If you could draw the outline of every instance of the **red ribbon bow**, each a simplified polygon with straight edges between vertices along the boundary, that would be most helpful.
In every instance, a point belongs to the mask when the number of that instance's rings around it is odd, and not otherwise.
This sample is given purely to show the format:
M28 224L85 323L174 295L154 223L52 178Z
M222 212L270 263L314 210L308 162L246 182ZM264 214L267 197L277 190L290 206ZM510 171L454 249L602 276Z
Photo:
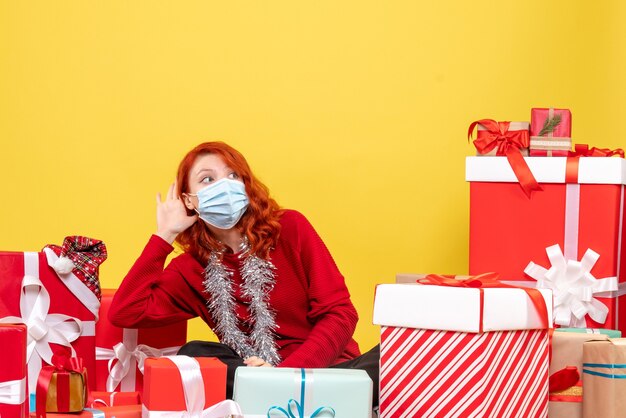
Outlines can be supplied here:
M620 148L613 150L606 148L601 148L591 147L590 149L588 144L575 144L575 151L569 151L566 166L566 183L578 183L579 161L579 157L611 157L616 155L624 159L624 151Z
M478 130L477 137L473 142L479 154L484 154L488 153L497 147L496 155L502 156L506 156L525 194L530 198L532 191L543 189L537 182L525 161L520 150L529 146L529 134L528 130L509 131L510 122L499 122L489 119L483 119L472 123L469 128L468 133L468 141L472 139L473 132L477 125L483 126L486 130Z
M50 384L53 374L57 374L57 391L56 398L58 412L69 412L70 399L69 388L70 382L69 377L71 373L79 373L85 376L84 384L87 385L86 378L86 369L84 368L82 358L70 357L65 354L55 354L52 358L52 365L42 367L41 371L38 378L36 392L36 414L37 418L46 418L46 406ZM88 397L88 389L86 389L85 399Z
M429 285L434 285L455 287L478 288L480 291L480 315L479 332L483 332L483 326L484 288L517 288L525 291L533 304L542 322L542 328L549 329L548 312L546 303L541 293L537 289L521 287L505 284L498 280L499 276L498 273L491 272L473 276L463 279L457 279L455 276L430 274L418 280L418 283Z
M580 375L576 366L568 366L552 374L549 378L549 393L558 392L562 391L577 385L580 380Z

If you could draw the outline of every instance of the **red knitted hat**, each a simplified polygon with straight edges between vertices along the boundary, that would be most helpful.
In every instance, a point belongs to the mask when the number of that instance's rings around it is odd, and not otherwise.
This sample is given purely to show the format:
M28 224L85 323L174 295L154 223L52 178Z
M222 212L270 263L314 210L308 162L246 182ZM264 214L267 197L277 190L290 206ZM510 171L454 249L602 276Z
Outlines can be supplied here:
M46 248L50 248L59 258L53 267L58 273L65 274L71 272L85 284L96 296L100 301L101 297L100 283L98 278L99 266L107 259L107 252L105 244L101 241L81 236L69 236L65 238L62 246L52 245L47 245Z

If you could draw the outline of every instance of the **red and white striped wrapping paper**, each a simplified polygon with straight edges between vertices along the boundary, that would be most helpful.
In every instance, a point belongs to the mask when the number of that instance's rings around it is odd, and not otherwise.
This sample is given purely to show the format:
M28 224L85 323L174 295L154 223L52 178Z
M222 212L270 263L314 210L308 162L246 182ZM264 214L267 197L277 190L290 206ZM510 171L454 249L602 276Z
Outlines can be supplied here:
M525 292L520 289L461 288L413 284L387 284L377 286L374 310L374 323L381 325L380 394L380 418L415 417L546 417L548 409L549 343L548 329L542 329L541 321ZM548 306L547 318L551 318L551 291L540 290Z
M548 343L547 330L527 330L486 332L481 334L393 327L382 327L381 336L380 417L546 417L548 404Z

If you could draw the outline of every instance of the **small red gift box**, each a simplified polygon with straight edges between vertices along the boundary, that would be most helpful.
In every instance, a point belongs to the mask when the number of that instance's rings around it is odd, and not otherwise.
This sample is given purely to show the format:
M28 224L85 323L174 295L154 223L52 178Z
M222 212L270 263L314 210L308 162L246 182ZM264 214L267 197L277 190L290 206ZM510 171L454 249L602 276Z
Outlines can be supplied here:
M626 298L618 291L626 280L626 270L618 268L624 264L623 237L626 232L624 219L626 172L626 160L619 158L590 157L570 158L556 157L552 158L530 157L525 159L543 189L528 199L515 183L516 179L506 160L501 157L467 157L466 178L470 183L470 224L469 273L474 274L485 271L498 271L503 280L520 281L532 286L545 287L554 289L555 323L561 326L618 329L626 332Z
M108 321L108 313L115 291L114 289L103 289L100 312L100 319L96 325L96 381L94 390L112 392L116 390L126 392L141 391L143 384L143 361L149 357L159 357L165 355L175 355L181 346L186 343L187 325L186 321L166 326L153 328L125 329L114 326Z
M90 400L88 405L91 408L107 407L129 405L141 405L141 396L140 392L113 392L91 391L90 394Z
M86 367L95 370L95 321L98 316L100 301L91 289L71 272L58 273L50 266L55 266L59 258L50 248L45 248L43 252L0 252L0 271L4 274L0 283L0 321L8 321L21 322L27 325L29 332L28 343L32 345L32 355L29 349L28 376L29 393L34 393L41 365L50 364L53 353L70 348L76 356L81 357ZM90 382L95 384L95 379L90 376Z
M146 412L145 417L150 417L152 412L156 417L163 411L185 411L198 413L226 399L226 365L216 358L204 357L171 356L154 359L150 358L145 361L145 370L143 397L143 404ZM193 391L193 402L190 397ZM204 388L199 392L198 387Z
M27 392L26 381L27 367L26 358L27 330L26 326L19 324L0 324L0 345L3 351L3 362L0 368L0 417L9 417L22 418L28 416Z
M531 113L530 136L530 156L567 156L572 144L571 135L571 113L569 109L539 108L532 108Z
M381 325L380 394L380 417L470 416L546 417L548 405L548 327L550 323L551 291L530 289L532 298L521 288L482 288L477 285L481 278L468 278L467 287L454 287L445 285L393 284L378 285L375 294L373 323ZM543 305L541 313L535 304ZM442 282L455 280L443 277Z

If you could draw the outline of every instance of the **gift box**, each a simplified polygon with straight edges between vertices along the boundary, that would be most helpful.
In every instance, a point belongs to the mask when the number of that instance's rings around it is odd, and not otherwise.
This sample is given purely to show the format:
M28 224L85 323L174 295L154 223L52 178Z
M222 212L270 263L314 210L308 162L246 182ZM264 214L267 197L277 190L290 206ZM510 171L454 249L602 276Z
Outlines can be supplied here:
M568 156L568 153L571 149L571 113L569 109L539 108L533 108L531 111L530 136L530 156Z
M239 409L231 401L222 403L226 396L226 365L217 359L208 357L169 356L160 358L150 358L146 360L144 377L143 402L144 418L159 417L167 413L188 412L190 416L200 416L204 418L221 417L225 415L239 413Z
M560 332L568 332L588 334L601 334L605 335L610 338L621 338L622 334L619 330L604 329L600 329L596 328L595 329L587 328L565 328L561 327L557 329Z
M143 369L145 359L149 357L155 358L165 355L175 355L186 341L187 327L186 321L160 327L135 329L121 328L112 325L108 319L108 313L115 291L114 289L103 289L100 312L100 319L96 325L96 367L95 371L96 377L95 390L111 392L118 390L126 392L141 391L143 384Z
M372 414L372 399L373 383L365 371L349 369L310 369L288 368L240 367L236 369L233 398L240 406L244 416L264 417L276 414L301 417L328 416L359 418L370 418Z
M86 408L82 411L77 413L52 413L48 414L48 418L142 418L142 405L125 405L123 406L93 408ZM36 418L36 413L31 413L29 418Z
M477 129L477 137L473 142L477 150L477 155L490 156L505 156L510 166L518 180L521 187L528 196L535 190L540 190L539 186L534 178L523 157L524 155L528 155L529 137L528 122L499 122L489 119L483 119L472 123L469 128L468 133L468 140L472 140L472 135L475 128Z
M602 341L595 341L585 342L583 346L583 417L589 418L593 417L612 418L626 416L626 370L626 339L619 338Z
M91 370L95 370L95 323L100 305L98 287L97 292L93 289L97 284L97 268L94 263L85 261L89 256L83 254L65 253L64 257L57 254L59 247L47 247L41 252L0 252L0 271L2 275L0 282L0 322L23 322L28 328L28 387L30 393L34 393L38 375L43 365L50 364L53 353L71 350L73 356L81 357L86 367ZM103 243L82 237L70 237L66 242L78 239L98 249L97 263L107 257ZM89 374L90 384L95 383L94 375Z
M624 185L626 181L626 161L622 158L582 157L526 158L528 165L543 189L528 198L516 184L517 178L503 157L467 157L466 178L470 183L470 226L469 273L474 274L485 271L497 271L504 280L517 281L529 286L547 287L554 291L555 324L563 327L619 329L623 332L626 327L626 299L618 292L626 278L626 271L619 269L620 260L624 261L621 242L624 234Z
M87 371L79 358L72 358L54 355L52 359L53 366L43 366L38 378L36 392L36 414L37 418L46 418L46 412L56 412L73 413L82 411L85 407L87 403L88 394L87 377Z
M133 405L141 405L141 396L140 392L114 392L92 391L90 393L90 399L88 403L88 407L93 408L118 406Z
M521 154L527 156L529 151L529 122L498 122L488 119L484 119L476 122L470 125L469 134L470 138L475 127L476 130L476 138L473 142L477 149L477 155L490 156L501 155L505 155L510 148L514 148L520 151Z
M23 418L28 416L27 389L26 384L27 366L26 359L27 347L27 330L26 326L19 324L0 324L0 345L3 351L3 362L0 368L0 417L8 417Z
M584 329L572 332L559 329L553 333L551 342L552 354L550 365L551 387L550 393L549 414L550 418L582 418L583 409L582 404L584 388L582 383L583 361L583 344L588 341L601 341L610 339L608 335L597 333L586 333ZM574 375L570 377L562 375L567 368L573 368Z
M461 416L546 417L548 405L548 363L549 359L548 328L551 324L551 292L547 290L512 288L482 288L481 279L471 279L460 288L453 285L383 284L376 287L373 322L381 326L380 395L380 417L417 416Z

